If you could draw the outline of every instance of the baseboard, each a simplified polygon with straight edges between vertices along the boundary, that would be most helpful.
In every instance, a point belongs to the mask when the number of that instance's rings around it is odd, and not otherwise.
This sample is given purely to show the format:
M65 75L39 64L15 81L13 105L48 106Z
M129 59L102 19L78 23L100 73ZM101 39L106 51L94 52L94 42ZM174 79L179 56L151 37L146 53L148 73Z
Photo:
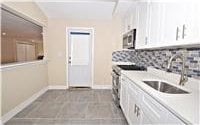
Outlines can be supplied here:
M0 120L0 125L3 125L1 118Z
M112 89L112 85L93 85L92 89Z
M3 115L2 119L2 123L5 123L18 113L23 110L23 109L29 105L34 101L40 96L45 93L48 89L48 87L46 87L40 90L40 91L36 93L26 100L20 104L10 111L4 115ZM1 122L0 124L1 125Z
M60 85L52 86L54 85L48 87L49 90L56 89L67 89L67 86Z

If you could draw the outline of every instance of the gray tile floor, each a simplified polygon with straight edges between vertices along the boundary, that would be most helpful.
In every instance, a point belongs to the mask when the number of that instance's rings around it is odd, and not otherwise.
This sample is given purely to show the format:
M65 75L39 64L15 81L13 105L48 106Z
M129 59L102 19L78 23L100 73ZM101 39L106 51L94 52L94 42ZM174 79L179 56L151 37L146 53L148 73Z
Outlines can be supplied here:
M115 105L112 99L111 90L49 90L40 97L26 108L11 119L4 125L128 125L121 110L117 107Z

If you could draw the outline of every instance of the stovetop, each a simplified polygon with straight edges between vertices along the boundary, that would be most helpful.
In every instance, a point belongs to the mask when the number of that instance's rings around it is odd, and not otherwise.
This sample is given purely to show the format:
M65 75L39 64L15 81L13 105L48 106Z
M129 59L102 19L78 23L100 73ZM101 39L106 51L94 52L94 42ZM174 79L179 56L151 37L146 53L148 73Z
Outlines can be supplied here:
M142 70L140 71L146 70L146 68L142 66L132 65L116 65L123 70Z
M132 65L114 65L112 69L114 70L112 71L114 71L119 74L120 74L121 70L132 71L130 70L141 71L145 71L146 69L146 68L142 66Z

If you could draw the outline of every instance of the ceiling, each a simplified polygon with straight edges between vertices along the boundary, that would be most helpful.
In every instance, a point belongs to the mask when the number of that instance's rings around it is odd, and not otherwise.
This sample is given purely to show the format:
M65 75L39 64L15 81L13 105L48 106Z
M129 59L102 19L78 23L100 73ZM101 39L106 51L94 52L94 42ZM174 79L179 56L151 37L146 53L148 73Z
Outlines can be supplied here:
M36 4L38 5L48 18L55 18L74 19L112 19L113 15L115 15L117 14L121 15L126 12L128 8L127 7L128 3L133 2L133 0L57 0L55 3L55 0L46 0L35 0Z

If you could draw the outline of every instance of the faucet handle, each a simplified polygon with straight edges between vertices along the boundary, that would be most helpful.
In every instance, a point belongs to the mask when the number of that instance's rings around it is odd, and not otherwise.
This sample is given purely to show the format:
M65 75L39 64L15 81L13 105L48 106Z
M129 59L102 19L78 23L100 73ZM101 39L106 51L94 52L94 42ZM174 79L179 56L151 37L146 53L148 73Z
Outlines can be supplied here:
M182 79L182 81L181 79L179 84L182 86L186 85L185 84L188 80L188 79L187 75L184 75Z

